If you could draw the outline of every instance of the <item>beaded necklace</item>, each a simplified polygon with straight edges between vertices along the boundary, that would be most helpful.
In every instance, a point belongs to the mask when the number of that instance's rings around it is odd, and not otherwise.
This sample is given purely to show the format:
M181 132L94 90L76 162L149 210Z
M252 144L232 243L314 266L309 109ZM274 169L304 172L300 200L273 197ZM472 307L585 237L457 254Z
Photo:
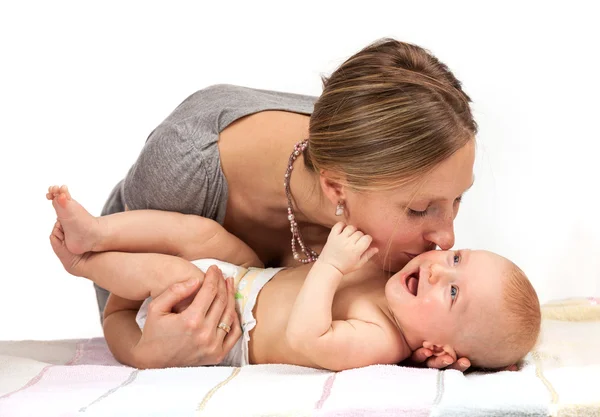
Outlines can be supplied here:
M290 179L293 168L293 164L301 153L302 154L308 145L308 138L294 145L294 150L289 158L288 164L284 178L284 183L285 191L288 202L288 219L290 222L290 229L292 233L291 246L294 259L304 264L313 262L318 259L318 254L304 244L303 240L296 221L293 209L292 198L290 188ZM297 242L304 257L303 259L295 246Z

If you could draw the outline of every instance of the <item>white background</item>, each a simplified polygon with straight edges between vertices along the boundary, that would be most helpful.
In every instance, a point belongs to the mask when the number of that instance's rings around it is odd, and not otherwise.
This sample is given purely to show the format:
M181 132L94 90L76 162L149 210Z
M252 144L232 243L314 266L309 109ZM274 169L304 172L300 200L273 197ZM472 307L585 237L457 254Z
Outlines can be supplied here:
M341 61L379 37L390 36L426 47L451 67L474 102L475 114L480 127L475 187L466 195L457 223L457 247L489 248L513 259L528 273L542 301L566 297L600 295L600 242L599 169L600 30L588 2L495 2L429 2L372 0L359 2L223 2L33 2L23 1L0 5L0 144L0 172L5 185L0 206L2 239L0 254L0 339L43 339L80 338L101 335L92 283L66 275L47 242L55 215L44 196L47 185L67 183L74 194L93 214L98 214L112 186L121 179L140 151L148 134L189 94L213 83L226 83L316 95L320 94L320 75L330 73Z

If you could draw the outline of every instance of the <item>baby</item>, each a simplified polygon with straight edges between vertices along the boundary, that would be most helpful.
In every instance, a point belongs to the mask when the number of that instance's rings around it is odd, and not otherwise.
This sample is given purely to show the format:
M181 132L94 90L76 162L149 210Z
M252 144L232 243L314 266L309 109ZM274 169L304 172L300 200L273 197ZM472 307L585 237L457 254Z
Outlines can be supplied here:
M470 250L426 252L414 258L399 272L390 277L368 261L378 250L370 247L371 237L341 223L334 225L317 262L292 268L265 268L250 248L215 222L198 216L151 210L130 211L102 217L93 217L71 197L66 187L51 186L46 196L52 200L58 219L50 237L53 249L69 273L88 278L111 292L105 314L105 335L113 325L141 336L134 314L120 314L119 300L142 300L159 295L173 284L195 276L201 279L209 266L217 264L236 291L236 307L242 327L242 337L220 365L239 366L250 364L283 363L338 371L375 364L396 364L409 357L411 352L421 347L431 349L435 355L448 354L455 358L467 356L475 367L498 369L518 362L533 347L539 333L541 317L537 295L523 272L509 260L490 252ZM134 348L107 337L110 349L117 359L127 356L121 350ZM219 323L219 329L229 333L228 323Z

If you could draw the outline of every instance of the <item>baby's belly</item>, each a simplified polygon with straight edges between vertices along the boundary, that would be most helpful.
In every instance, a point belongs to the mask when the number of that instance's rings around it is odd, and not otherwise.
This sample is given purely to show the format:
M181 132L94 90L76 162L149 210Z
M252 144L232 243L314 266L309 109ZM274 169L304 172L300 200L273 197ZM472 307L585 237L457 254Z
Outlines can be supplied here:
M285 336L287 325L294 302L304 280L305 273L297 268L279 272L259 293L253 314L256 320L256 327L250 332L249 351L250 364L262 364L281 363L315 367L308 360L291 349Z

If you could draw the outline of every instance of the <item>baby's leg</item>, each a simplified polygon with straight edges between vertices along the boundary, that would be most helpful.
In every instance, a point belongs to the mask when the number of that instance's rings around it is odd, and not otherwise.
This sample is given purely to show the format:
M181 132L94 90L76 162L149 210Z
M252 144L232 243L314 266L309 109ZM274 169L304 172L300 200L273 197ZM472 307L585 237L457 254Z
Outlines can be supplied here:
M204 277L204 273L190 262L178 257L163 254L145 253L103 252L97 253L89 252L78 255L69 251L64 241L62 230L56 225L50 238L53 249L67 271L73 275L87 278L120 297L132 300L143 300L149 296L157 296L173 284L195 277L202 281Z
M243 252L244 256L236 255L231 259L222 259L234 263L245 263L247 258L254 259L255 255L250 248L228 247L232 245L222 245L222 236L228 234L221 225L213 220L194 215L185 215L180 213L152 210L136 210L99 217L94 217L72 198L66 186L50 186L46 197L51 200L65 236L65 244L72 254L82 254L89 251L98 252L108 251L160 253L182 257L188 259L232 257L228 252ZM218 248L213 248L212 242L218 243Z

